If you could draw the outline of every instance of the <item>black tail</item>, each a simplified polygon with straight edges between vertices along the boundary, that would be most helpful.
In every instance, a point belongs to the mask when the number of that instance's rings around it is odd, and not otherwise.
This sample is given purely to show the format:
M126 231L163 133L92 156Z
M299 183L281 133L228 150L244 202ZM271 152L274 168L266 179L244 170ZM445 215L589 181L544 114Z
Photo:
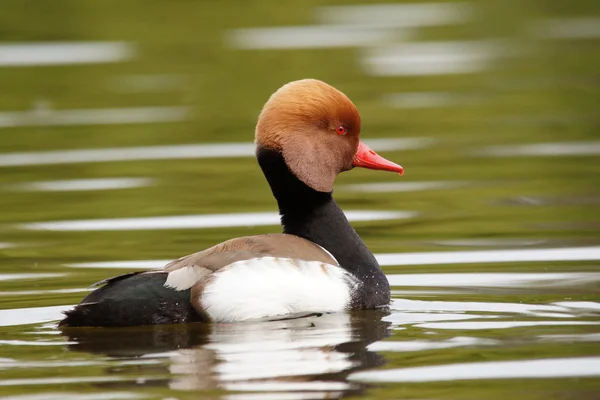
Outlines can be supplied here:
M84 298L81 303L71 310L65 312L66 317L60 322L59 326L79 327L84 326L109 327L183 323L192 322L201 322L205 319L195 311L190 302L190 290L178 291L164 286L168 274L153 271L145 273L126 274L104 281L105 285L97 289Z

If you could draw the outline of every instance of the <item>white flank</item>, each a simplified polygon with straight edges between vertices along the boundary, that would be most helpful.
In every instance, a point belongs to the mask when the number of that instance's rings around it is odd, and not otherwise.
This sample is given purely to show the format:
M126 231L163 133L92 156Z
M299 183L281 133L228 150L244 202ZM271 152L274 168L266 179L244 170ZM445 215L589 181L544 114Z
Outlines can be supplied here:
M212 281L208 283L199 301L212 320L220 322L229 322L253 320L307 312L331 312L345 310L349 305L351 292L357 283L351 275L341 268L328 264L283 258L264 257L236 262L216 272Z
M58 65L100 63L119 62L132 58L134 54L133 46L127 43L111 42L56 42L52 43L46 43L0 44L0 66L25 66Z
M42 152L0 153L0 167L39 165L103 162L148 160L191 159L204 159L238 157L255 157L256 144L243 142L241 143L224 143L134 147L48 151ZM435 140L428 138L381 138L377 139L364 140L366 144L375 151L385 151L414 150L430 146ZM4 123L0 120L0 126Z

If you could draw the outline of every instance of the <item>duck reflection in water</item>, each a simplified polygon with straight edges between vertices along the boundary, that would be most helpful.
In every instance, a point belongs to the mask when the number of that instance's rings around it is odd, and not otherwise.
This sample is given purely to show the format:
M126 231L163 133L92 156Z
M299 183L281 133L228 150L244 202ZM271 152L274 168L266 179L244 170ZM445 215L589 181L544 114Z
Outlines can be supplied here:
M318 314L306 317L273 321L230 324L189 324L152 326L129 328L62 328L63 334L76 343L69 346L69 351L95 353L118 358L132 358L131 369L120 367L118 372L130 376L134 371L149 385L154 386L164 384L175 390L203 390L297 392L310 392L319 398L323 396L331 397L361 390L361 386L346 381L347 375L352 372L376 367L385 364L382 355L366 350L368 345L389 336L389 323L381 320L389 312L382 310L367 310L344 313Z

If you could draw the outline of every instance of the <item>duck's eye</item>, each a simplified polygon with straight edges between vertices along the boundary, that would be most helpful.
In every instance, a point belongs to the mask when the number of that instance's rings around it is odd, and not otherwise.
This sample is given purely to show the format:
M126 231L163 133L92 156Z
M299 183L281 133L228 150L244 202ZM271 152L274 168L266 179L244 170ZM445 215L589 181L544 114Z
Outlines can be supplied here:
M346 133L347 132L345 127L343 126L338 126L336 129L336 133L339 135L345 135Z

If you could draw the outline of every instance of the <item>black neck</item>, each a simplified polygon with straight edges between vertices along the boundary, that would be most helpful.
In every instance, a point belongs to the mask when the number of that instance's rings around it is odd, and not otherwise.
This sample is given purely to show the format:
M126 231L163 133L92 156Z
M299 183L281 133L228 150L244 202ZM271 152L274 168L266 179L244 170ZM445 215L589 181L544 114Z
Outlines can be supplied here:
M372 307L387 303L389 299L389 287L386 279L373 255L349 223L347 219L332 197L332 192L320 192L311 188L298 179L289 169L280 152L260 147L257 151L257 158L265 176L278 203L284 233L291 234L307 239L321 246L330 252L337 260L341 266L363 282L362 295L354 300L358 306L367 307Z

